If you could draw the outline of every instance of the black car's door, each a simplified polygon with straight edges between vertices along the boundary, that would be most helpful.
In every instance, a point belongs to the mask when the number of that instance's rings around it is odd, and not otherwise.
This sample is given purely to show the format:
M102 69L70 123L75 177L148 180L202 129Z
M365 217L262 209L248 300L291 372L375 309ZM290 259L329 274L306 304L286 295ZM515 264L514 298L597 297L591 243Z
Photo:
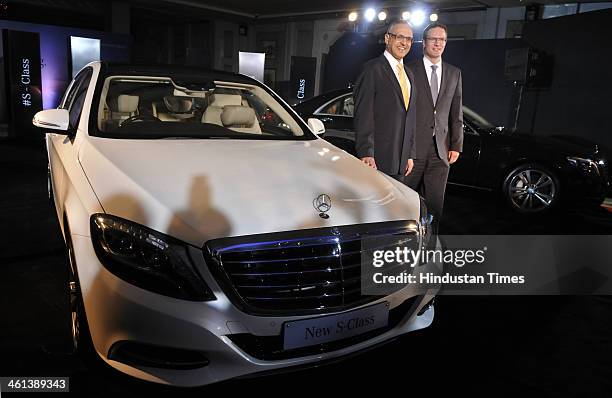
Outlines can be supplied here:
M473 186L475 183L475 179L479 164L481 147L481 138L478 132L469 125L469 123L464 123L464 135L463 150L458 160L450 168L448 181L449 183Z
M322 121L327 129L330 129L346 131L353 131L354 102L352 93L349 93L336 98L325 104L315 112L314 116Z

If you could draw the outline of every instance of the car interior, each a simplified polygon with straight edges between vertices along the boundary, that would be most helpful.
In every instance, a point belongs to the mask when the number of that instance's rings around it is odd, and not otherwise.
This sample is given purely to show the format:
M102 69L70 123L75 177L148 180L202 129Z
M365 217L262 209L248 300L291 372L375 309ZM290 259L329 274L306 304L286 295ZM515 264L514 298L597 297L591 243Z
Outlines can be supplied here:
M134 80L124 81L119 80L109 83L105 99L102 101L98 121L98 127L103 132L113 131L133 122L194 123L217 125L240 133L263 134L262 127L284 128L286 134L287 126L279 123L280 118L258 98L247 90L228 88L217 88L213 90L193 92L179 90L168 81L148 82L139 82Z

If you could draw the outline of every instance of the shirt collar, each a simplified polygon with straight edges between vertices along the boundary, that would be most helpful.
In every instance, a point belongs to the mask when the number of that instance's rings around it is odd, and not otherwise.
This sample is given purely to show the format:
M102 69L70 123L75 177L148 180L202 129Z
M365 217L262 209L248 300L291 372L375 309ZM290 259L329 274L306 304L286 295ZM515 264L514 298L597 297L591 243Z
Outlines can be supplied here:
M440 69L442 65L442 60L436 64L434 64L425 56L424 55L423 60L426 70L431 70L431 66L433 65L437 65L438 67L438 69Z
M402 65L403 65L403 59L398 61L398 60L391 55L386 49L384 52L384 55L386 58L390 63L390 64L395 65L398 63Z

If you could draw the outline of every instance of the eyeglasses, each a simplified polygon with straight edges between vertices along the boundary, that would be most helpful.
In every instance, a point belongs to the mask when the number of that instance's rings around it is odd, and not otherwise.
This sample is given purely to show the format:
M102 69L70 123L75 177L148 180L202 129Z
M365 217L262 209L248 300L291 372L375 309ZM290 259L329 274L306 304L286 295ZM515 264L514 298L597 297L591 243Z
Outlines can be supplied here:
M442 44L446 43L447 39L446 38L442 38L426 37L425 39L431 42L438 43L442 43Z
M386 34L392 37L396 40L398 41L402 41L413 42L413 37L405 36L392 33L388 33Z

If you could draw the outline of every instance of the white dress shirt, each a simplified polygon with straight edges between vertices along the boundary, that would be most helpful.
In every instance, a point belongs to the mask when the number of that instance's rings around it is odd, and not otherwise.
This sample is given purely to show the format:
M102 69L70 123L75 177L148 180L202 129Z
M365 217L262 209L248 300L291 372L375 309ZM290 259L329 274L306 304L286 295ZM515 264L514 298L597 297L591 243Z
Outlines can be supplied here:
M398 74L398 70L396 65L399 64L402 66L401 71L404 75L409 91L411 91L411 85L410 81L407 76L403 66L403 59L399 61L392 56L387 50L384 50L384 55L388 61L398 81L399 84L400 82L400 78ZM401 88L401 83L400 86Z
M441 84L442 70L442 61L440 60L437 64L433 64L427 57L423 57L424 66L426 71L429 84L431 86L432 65L437 65L436 71L438 86L438 94L440 91Z

